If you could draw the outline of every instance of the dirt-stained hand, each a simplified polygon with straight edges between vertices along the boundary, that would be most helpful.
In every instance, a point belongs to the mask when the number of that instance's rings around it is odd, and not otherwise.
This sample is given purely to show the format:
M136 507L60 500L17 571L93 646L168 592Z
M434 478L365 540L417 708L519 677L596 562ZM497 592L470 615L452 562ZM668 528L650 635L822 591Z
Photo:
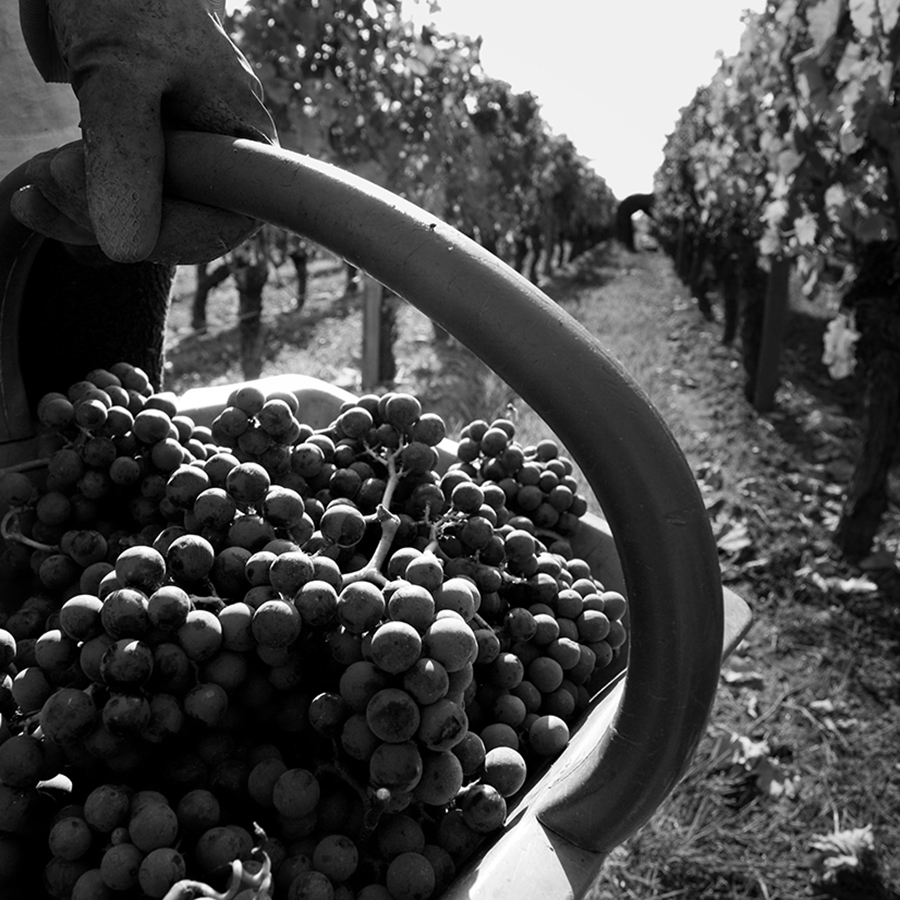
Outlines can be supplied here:
M97 243L109 258L120 263L151 259L163 262L188 262L217 257L252 233L259 223L235 214L162 198L165 161L164 128L220 133L272 143L277 141L273 120L263 105L261 87L247 62L227 36L205 0L20 0L22 30L38 69L47 80L70 80L80 105L83 141L36 157L32 164L33 184L15 195L12 211L20 221L45 235L72 243ZM190 258L172 259L186 253Z

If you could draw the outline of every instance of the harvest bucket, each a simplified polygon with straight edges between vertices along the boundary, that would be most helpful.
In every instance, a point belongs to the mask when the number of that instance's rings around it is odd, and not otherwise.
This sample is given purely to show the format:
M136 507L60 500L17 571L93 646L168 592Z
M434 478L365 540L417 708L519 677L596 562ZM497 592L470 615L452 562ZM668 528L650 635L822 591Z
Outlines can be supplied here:
M457 231L401 198L336 168L287 151L253 142L200 134L174 133L168 138L167 189L173 196L233 210L293 231L338 254L411 303L474 352L539 414L586 476L606 518L588 516L574 550L593 564L599 579L627 594L629 605L627 666L596 696L566 750L512 810L507 826L458 876L444 898L580 897L595 879L606 855L645 823L677 784L694 754L712 709L723 656L734 647L750 622L746 604L721 586L717 553L702 496L682 451L644 392L587 331L530 282ZM0 275L4 291L0 311L0 465L27 458L34 447L14 341L21 291L38 238L10 219L7 198L22 179L21 173L0 185ZM283 384L323 415L324 425L346 396L320 381L290 378ZM181 409L201 419L225 405L224 388L188 392Z

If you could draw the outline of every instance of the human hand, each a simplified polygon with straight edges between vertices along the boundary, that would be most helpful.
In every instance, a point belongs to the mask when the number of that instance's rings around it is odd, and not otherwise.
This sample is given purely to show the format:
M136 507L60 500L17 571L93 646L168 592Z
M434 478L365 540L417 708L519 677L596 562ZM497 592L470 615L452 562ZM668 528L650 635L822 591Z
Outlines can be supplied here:
M164 129L171 128L226 134L267 142L276 142L275 127L261 100L262 89L247 63L202 0L22 0L23 34L38 68L47 80L70 80L80 104L83 141L36 157L28 173L34 183L16 194L11 208L20 221L45 235L74 244L96 243L112 261L131 262L146 259L168 262L201 261L218 256L247 237L259 223L221 210L163 199ZM191 258L171 258L188 252L183 241L193 243Z
M32 230L66 245L85 264L102 265L119 259L108 247L103 247L90 216L83 141L78 141L40 154L27 163L26 173L29 184L11 196L10 209L15 218ZM211 206L163 197L161 203L160 227L150 251L145 257L147 261L171 265L204 263L220 257L248 239L257 231L262 223L249 217ZM132 216L138 229L147 228L146 219L141 219L141 210L135 209ZM122 262L137 262L137 258L127 258Z

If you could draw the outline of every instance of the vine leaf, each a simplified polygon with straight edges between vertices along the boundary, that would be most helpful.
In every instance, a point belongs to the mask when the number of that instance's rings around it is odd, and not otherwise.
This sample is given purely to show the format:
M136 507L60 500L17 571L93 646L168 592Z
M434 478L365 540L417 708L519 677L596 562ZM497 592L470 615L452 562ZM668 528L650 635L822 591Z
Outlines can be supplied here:
M889 34L895 28L900 18L900 0L879 0L879 9L881 14L884 33Z
M801 95L816 114L823 114L829 111L831 105L827 85L818 60L818 55L813 49L803 53L794 58Z
M810 34L813 39L816 52L820 53L827 42L834 37L844 5L844 0L821 0L823 1L807 9L807 18Z
M795 236L799 244L805 246L809 246L814 245L818 228L815 216L809 213L807 213L796 219L794 223Z
M871 824L860 828L837 830L827 835L814 835L811 842L811 848L814 852L812 867L817 881L821 884L831 886L836 885L843 875L864 873L873 874L876 868L874 835Z
M735 555L752 546L753 542L749 534L746 524L739 522L730 522L716 535L716 542L719 550L729 555Z
M853 24L863 37L868 38L872 37L876 30L877 23L876 18L878 12L876 0L850 0L850 13Z
M797 788L797 777L789 775L787 771L773 755L771 746L767 740L757 741L728 729L719 729L710 753L712 769L719 771L723 771L734 777L743 777L751 780L757 790L761 793L774 798L792 798L796 796Z
M872 593L879 589L877 583L865 577L859 577L841 578L837 576L826 577L815 571L800 569L796 574L804 575L817 587L824 593L839 593L849 595Z
M796 788L795 779L789 776L783 766L771 757L766 756L758 760L753 769L758 789L763 793L774 798L782 797L791 798L796 797Z
M760 690L764 687L765 679L753 660L732 656L722 669L721 674L722 680L731 687L745 687Z

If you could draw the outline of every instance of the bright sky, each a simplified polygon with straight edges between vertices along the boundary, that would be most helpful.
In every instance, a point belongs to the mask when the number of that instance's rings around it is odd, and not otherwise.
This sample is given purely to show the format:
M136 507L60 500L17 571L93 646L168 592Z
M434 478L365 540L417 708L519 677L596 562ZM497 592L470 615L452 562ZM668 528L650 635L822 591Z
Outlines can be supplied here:
M483 36L481 61L486 74L508 82L516 92L529 91L538 97L544 117L554 132L567 135L581 155L589 159L620 200L633 192L650 192L666 136L673 131L680 108L689 103L697 87L707 83L717 69L716 52L736 53L742 31L741 16L744 9L763 10L766 0L690 0L686 4L665 0L440 0L442 11L434 18L441 31Z
M620 200L633 192L650 192L667 133L673 132L680 108L689 103L697 87L707 83L717 69L716 52L735 53L742 31L741 16L744 9L763 10L766 0L689 0L684 4L666 0L440 0L441 11L433 18L440 30L483 37L482 62L486 74L509 83L516 92L530 91L540 100L543 116L555 133L568 135L580 154L590 160ZM228 0L229 6L238 5L242 0ZM412 8L416 0L403 0Z

